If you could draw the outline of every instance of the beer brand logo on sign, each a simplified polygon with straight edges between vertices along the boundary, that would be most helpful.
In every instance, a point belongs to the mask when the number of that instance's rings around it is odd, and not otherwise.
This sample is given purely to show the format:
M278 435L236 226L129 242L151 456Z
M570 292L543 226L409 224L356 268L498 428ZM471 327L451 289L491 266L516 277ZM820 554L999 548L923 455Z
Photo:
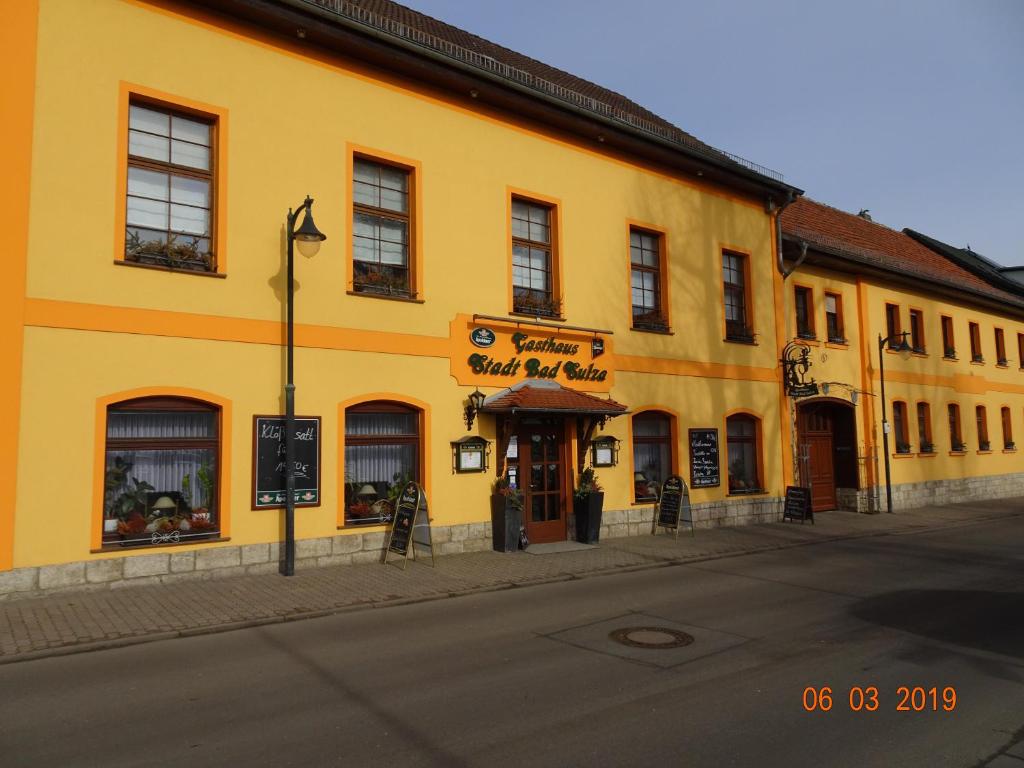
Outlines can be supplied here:
M478 347L485 348L491 347L495 343L496 337L493 331L488 328L481 327L473 330L470 335L470 339L473 344Z

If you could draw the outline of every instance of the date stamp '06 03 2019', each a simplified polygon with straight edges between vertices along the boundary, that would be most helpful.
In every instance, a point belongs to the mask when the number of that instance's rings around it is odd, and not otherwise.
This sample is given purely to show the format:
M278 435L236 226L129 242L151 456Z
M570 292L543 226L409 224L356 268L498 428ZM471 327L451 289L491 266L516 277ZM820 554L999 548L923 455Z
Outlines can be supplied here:
M951 685L946 687L898 686L896 690L895 705L894 710L900 712L953 712L957 705L957 692ZM878 687L874 686L851 686L848 691L847 702L850 710L856 712L877 712L881 706ZM802 703L804 710L808 712L830 712L834 707L833 689L827 686L818 688L809 686L803 690Z

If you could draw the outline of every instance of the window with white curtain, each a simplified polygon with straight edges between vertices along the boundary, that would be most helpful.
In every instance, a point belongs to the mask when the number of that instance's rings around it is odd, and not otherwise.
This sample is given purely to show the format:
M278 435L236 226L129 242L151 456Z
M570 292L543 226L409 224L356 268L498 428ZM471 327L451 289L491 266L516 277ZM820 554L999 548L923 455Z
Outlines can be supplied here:
M199 401L182 398L142 398L112 405L107 408L103 543L113 545L135 545L173 543L216 535L220 533L217 484L220 437L220 412L218 407Z
M390 522L395 499L405 483L411 480L419 482L420 428L420 411L397 403L378 401L356 405L346 410L344 462L345 484L345 525L372 525Z
M672 472L673 462L673 446L671 438L671 417L667 414L655 411L641 412L633 417L632 428L635 501L656 501L659 497L661 485Z

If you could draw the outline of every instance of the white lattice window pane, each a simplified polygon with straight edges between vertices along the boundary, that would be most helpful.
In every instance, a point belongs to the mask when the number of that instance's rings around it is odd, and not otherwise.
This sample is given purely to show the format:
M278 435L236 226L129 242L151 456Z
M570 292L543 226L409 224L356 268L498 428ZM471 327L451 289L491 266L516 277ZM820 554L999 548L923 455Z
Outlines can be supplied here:
M209 147L211 143L210 138L211 133L209 124L178 116L172 116L171 123L172 137L174 138Z
M529 249L523 246L515 245L513 247L513 264L518 266L525 267L529 267Z
M518 218L512 218L512 233L515 238L529 239L529 223Z
M530 288L536 290L546 291L547 287L546 272L530 271Z
M546 243L550 242L550 228L547 226L536 224L531 222L529 229L529 239L538 242Z
M381 262L385 264L405 266L407 263L407 251L404 245L387 241L381 241L380 246Z
M133 131L129 131L129 155L147 158L165 162L169 162L169 139Z
M512 215L514 219L528 220L528 210L529 206L525 203L517 200L512 200Z
M206 208L210 208L210 185L208 181L179 176L171 176L171 202Z
M379 189L377 186L357 180L354 182L353 195L353 200L357 203L374 207L380 207Z
M126 220L128 225L158 229L168 229L169 208L168 203L129 196L127 200L127 215Z
M513 266L513 285L520 287L528 287L529 283L528 271L526 268L519 266Z
M168 190L169 178L168 174L135 167L128 167L128 195L145 197L164 201L168 200Z
M537 206L528 206L530 223L547 225L549 221L549 211L545 208Z
M631 272L631 287L635 289L639 289L643 287L642 278L642 273L635 270Z
M529 262L532 269L539 270L547 270L547 252L540 249L530 248Z
M407 212L407 195L403 192L394 189L382 188L380 191L380 207L384 209L402 213Z
M170 123L170 116L164 113L159 112L136 105L131 105L129 111L129 128L169 137Z
M379 262L379 241L372 239L356 236L353 241L353 259L357 261L375 263Z
M379 218L361 213L356 213L354 217L354 232L357 237L371 238L376 239L380 238L379 223Z
M631 291L632 297L632 305L640 307L644 306L643 299L643 291L638 288L634 287Z
M171 163L204 170L210 170L210 148L179 141L171 141Z
M380 235L381 239L393 243L403 244L407 242L407 223L384 218L379 219Z
M209 231L209 212L204 209L186 206L171 204L171 230L196 235L206 235Z

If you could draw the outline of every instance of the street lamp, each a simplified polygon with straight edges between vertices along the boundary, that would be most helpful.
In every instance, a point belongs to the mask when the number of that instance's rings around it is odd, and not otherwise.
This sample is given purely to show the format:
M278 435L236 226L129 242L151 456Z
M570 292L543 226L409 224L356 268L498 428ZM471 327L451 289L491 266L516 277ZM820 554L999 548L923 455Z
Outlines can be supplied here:
M889 424L887 420L884 371L884 350L887 344L889 349L896 352L910 352L911 348L907 341L908 332L904 331L884 338L879 333L878 340L882 410L883 442L884 461L886 488L887 513L892 513L892 499L890 469L889 440Z
M326 236L316 228L311 213L313 199L307 195L305 201L293 212L290 208L287 215L287 381L285 385L285 454L286 476L285 525L285 559L283 572L285 576L294 576L295 544L295 437L294 336L293 308L294 284L294 247L297 242L299 253L308 258L315 256ZM295 222L303 210L305 214L301 225L295 230Z

